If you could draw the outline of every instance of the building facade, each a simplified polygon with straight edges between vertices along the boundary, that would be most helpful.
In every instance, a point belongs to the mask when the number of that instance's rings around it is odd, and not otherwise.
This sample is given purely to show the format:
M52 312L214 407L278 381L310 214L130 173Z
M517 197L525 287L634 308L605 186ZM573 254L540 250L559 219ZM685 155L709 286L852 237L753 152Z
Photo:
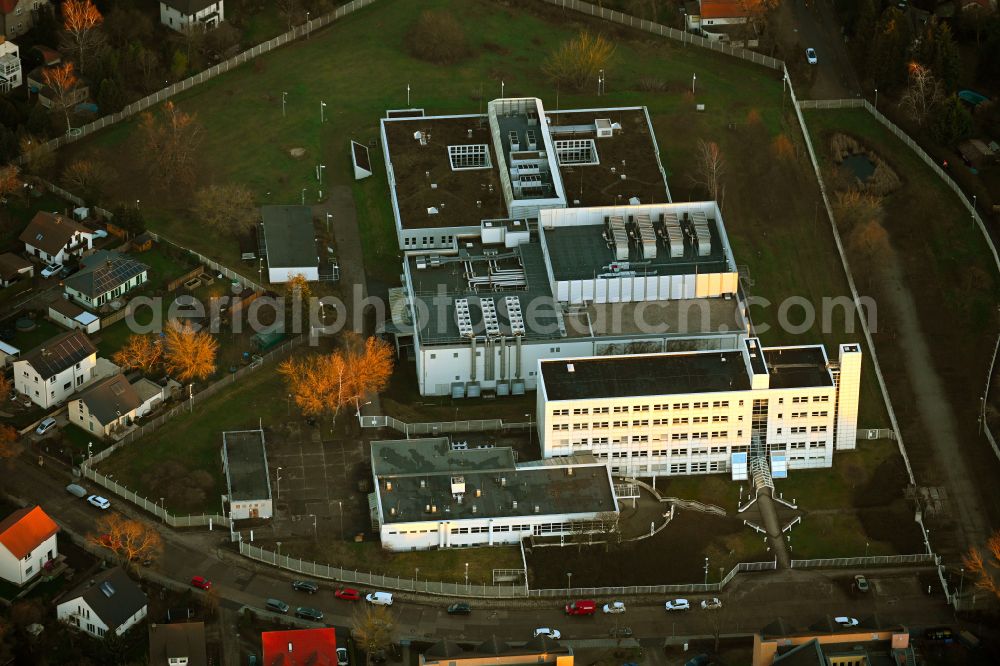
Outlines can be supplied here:
M37 20L40 11L52 11L50 0L0 0L0 21L3 35L8 38L14 38L23 34L32 28Z
M69 402L66 415L70 421L87 432L102 440L110 437L117 431L124 430L136 419L147 415L157 403L163 400L163 390L154 383L142 378L133 384L124 375L118 374L94 382L76 398ZM142 388L142 394L136 387Z
M37 257L44 262L62 265L72 256L80 256L91 249L94 235L91 231L70 218L57 214L40 211L32 219L19 238L25 245L25 251L31 256Z
M160 0L160 20L162 24L181 33L198 26L208 29L216 27L225 20L224 5L224 0Z
M17 510L0 522L0 578L20 587L42 572L48 563L58 557L57 535L59 528L55 523L39 506Z
M117 566L97 574L66 595L57 606L57 619L95 637L103 639L109 632L120 636L146 618L148 601L144 592L121 568Z
M82 268L64 280L64 289L67 296L87 308L97 309L123 296L133 289L145 283L148 279L148 266L118 252L99 251L82 259Z
M734 479L746 479L755 459L765 461L774 476L780 478L790 469L831 466L834 451L855 449L861 351L858 344L841 344L837 361L829 360L822 346L762 348L756 338L747 338L736 350L550 360L539 362L540 381L537 396L538 432L543 458L588 453L610 464L612 473L633 476L681 475L703 473L730 473Z
M263 430L224 431L222 453L224 471L227 483L227 499L229 506L229 517L234 520L262 518L269 519L273 514L273 507L266 453L266 445Z
M94 378L97 361L96 349L84 333L78 330L73 330L52 338L13 362L15 389L43 408L48 408L62 402Z
M4 38L0 36L0 93L6 93L22 84L22 66L18 47L14 42L8 41Z

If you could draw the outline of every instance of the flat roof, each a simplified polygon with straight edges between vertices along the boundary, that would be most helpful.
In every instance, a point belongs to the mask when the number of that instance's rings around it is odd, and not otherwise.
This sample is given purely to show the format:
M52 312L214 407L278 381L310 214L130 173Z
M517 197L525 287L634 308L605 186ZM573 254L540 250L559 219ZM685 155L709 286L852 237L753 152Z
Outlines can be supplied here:
M763 350L769 373L769 387L774 388L833 387L833 380L828 367L828 359L823 345L812 345L814 346L764 348Z
M395 181L395 189L401 227L407 229L478 226L482 219L501 218L507 216L490 128L486 115L422 118L382 119L382 125ZM491 168L453 171L449 160L448 145L486 145ZM413 137L416 132L422 132L425 145ZM437 214L429 215L428 208L437 208Z
M665 182L653 133L644 107L547 111L553 141L569 139L594 139L599 165L559 165L567 200L583 206L626 204L634 197L644 204L670 202L670 196ZM611 137L596 138L596 130L588 129L598 119L607 119L621 126Z
M511 450L505 447L451 451L447 438L432 438L372 442L372 459L382 507L382 521L387 524L441 520L610 512L616 511L614 492L605 464L576 465L568 466L519 467L514 464ZM453 477L460 477L465 488L459 499L453 491ZM385 481L391 482L391 491Z
M264 234L268 266L272 268L314 268L319 266L318 252L316 244L311 207L296 205L272 205L261 207Z
M618 260L615 251L605 238L605 224L587 224L576 226L559 226L542 228L555 280L578 280L595 279L599 274L612 272L612 265L621 266L623 261L628 261L627 270L636 272L637 276L678 275L733 272L735 268L730 263L718 222L713 218L707 218L711 242L711 251L706 256L700 256L689 238L685 239L683 257L673 258L662 237L657 236L657 257L649 259L645 258L639 246L634 243L629 246L629 260ZM654 218L654 229L658 224L658 220Z
M541 373L549 400L560 400L702 393L725 391L750 390L751 384L742 353L738 351L655 354L567 359L541 362Z
M467 341L460 331L456 315L456 299L468 300L473 329L478 337L484 335L481 299L493 299L501 331L504 335L514 335L505 309L505 298L510 295L519 299L526 329L523 337L526 341L562 338L561 306L553 299L541 246L533 241L512 248L483 246L478 240L461 243L458 255L434 257L441 265L417 269L418 261L430 261L417 255L407 257L413 298L420 302L417 310L419 335L424 343L439 344ZM491 264L501 270L520 271L524 284L489 282ZM465 268L471 265L475 274L471 279ZM486 255L487 251L498 253Z
M591 302L584 306L576 306L562 315L566 331L569 338L628 336L657 336L715 334L727 332L742 333L746 331L739 304L736 298L704 298L598 304ZM640 351L661 351L648 349Z
M264 437L262 430L223 432L223 440L229 501L267 500L271 498Z

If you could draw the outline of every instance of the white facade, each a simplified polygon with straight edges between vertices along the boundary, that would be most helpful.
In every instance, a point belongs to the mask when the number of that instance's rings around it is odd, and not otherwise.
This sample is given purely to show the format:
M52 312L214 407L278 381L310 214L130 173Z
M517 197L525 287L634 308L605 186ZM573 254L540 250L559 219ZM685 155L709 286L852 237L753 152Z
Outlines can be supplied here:
M103 638L107 633L109 628L99 615L93 610L83 597L78 596L61 603L57 606L57 619L67 623L96 638ZM143 620L147 614L147 605L144 606L117 627L114 633L119 636L123 635L129 629Z
M0 578L19 586L24 584L40 573L47 562L58 556L56 535L54 534L38 545L23 558L17 558L0 543Z
M95 333L100 330L100 318L90 312L83 310L71 317L67 314L56 309L50 305L48 311L49 318L69 329L78 329L88 333Z
M57 252L53 254L33 245L27 241L25 243L25 251L32 256L36 256L43 261L47 263L55 263L63 266L70 256L80 256L85 252L92 249L93 239L93 234L79 231L74 231L69 242Z
M21 61L19 55L19 49L15 43L8 41L2 41L0 44L0 93L5 93L22 85L22 74Z
M143 270L141 273L131 278L124 283L116 286L112 289L92 296L79 291L68 285L63 286L66 295L83 306L95 309L118 298L147 281L147 271Z
M96 378L95 369L97 362L96 351L80 361L51 377L47 380L43 379L36 369L27 360L15 360L14 365L15 390L28 396L34 402L44 408L49 408L62 402L92 379Z
M746 387L738 390L709 390L702 392L660 393L654 390L625 396L600 395L600 387L595 387L592 396L569 399L551 399L543 378L536 393L538 430L543 458L589 452L610 464L612 473L645 476L730 472L733 454L753 454L754 435L762 446L757 455L783 454L789 469L831 466L834 451L855 448L857 408L861 358L860 346L853 344L840 346L839 364L830 371L828 380L813 385L783 386L772 373L753 366L747 347L727 353L727 364L742 363L737 372L746 374ZM689 354L643 355L650 362L695 355L708 359L723 356L717 352L696 352ZM589 359L583 359L549 362L565 365L569 372L578 372ZM811 349L802 347L764 349L768 352L784 349L792 352Z
M209 29L213 28L225 20L224 11L224 0L218 0L214 2L199 2L195 0L174 0L170 2L160 1L160 19L162 24L179 32L183 32L193 24L200 24Z
M284 267L273 267L268 266L268 279L271 284L282 284L287 282L295 275L302 274L307 281L312 282L319 281L319 271L318 266Z

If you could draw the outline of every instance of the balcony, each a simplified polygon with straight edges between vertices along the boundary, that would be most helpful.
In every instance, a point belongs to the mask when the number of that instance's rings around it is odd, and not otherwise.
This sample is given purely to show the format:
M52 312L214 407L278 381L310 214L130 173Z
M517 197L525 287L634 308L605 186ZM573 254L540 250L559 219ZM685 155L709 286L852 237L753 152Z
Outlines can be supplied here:
M21 72L21 63L19 58L12 54L8 54L0 57L0 76L9 79Z

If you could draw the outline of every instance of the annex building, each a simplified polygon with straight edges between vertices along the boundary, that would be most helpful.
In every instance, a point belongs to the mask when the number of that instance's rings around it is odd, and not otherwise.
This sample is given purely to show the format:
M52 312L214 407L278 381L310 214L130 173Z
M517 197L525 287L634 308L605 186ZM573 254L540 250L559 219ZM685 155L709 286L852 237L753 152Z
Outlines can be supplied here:
M746 479L756 471L782 478L789 469L832 466L834 450L854 450L862 354L859 344L840 344L838 359L828 359L824 346L762 347L757 338L746 338L733 350L588 357L540 361L537 399L538 431L543 458L590 454L610 464L612 474L646 476L730 472L734 480Z
M604 531L605 524L614 521L619 508L607 464L587 455L517 464L511 448L454 449L446 437L372 442L371 455L375 491L368 496L372 519L384 549L395 551L512 544L531 536L554 536Z
M381 124L382 141L399 246L404 253L401 288L390 291L391 320L386 331L393 334L401 356L415 359L420 394L465 397L516 395L537 388L538 362L543 359L659 352L734 349L750 329L740 296L739 275L719 208L714 202L672 203L650 119L644 107L546 111L538 98L492 100L485 115L425 116L422 110L390 111Z

